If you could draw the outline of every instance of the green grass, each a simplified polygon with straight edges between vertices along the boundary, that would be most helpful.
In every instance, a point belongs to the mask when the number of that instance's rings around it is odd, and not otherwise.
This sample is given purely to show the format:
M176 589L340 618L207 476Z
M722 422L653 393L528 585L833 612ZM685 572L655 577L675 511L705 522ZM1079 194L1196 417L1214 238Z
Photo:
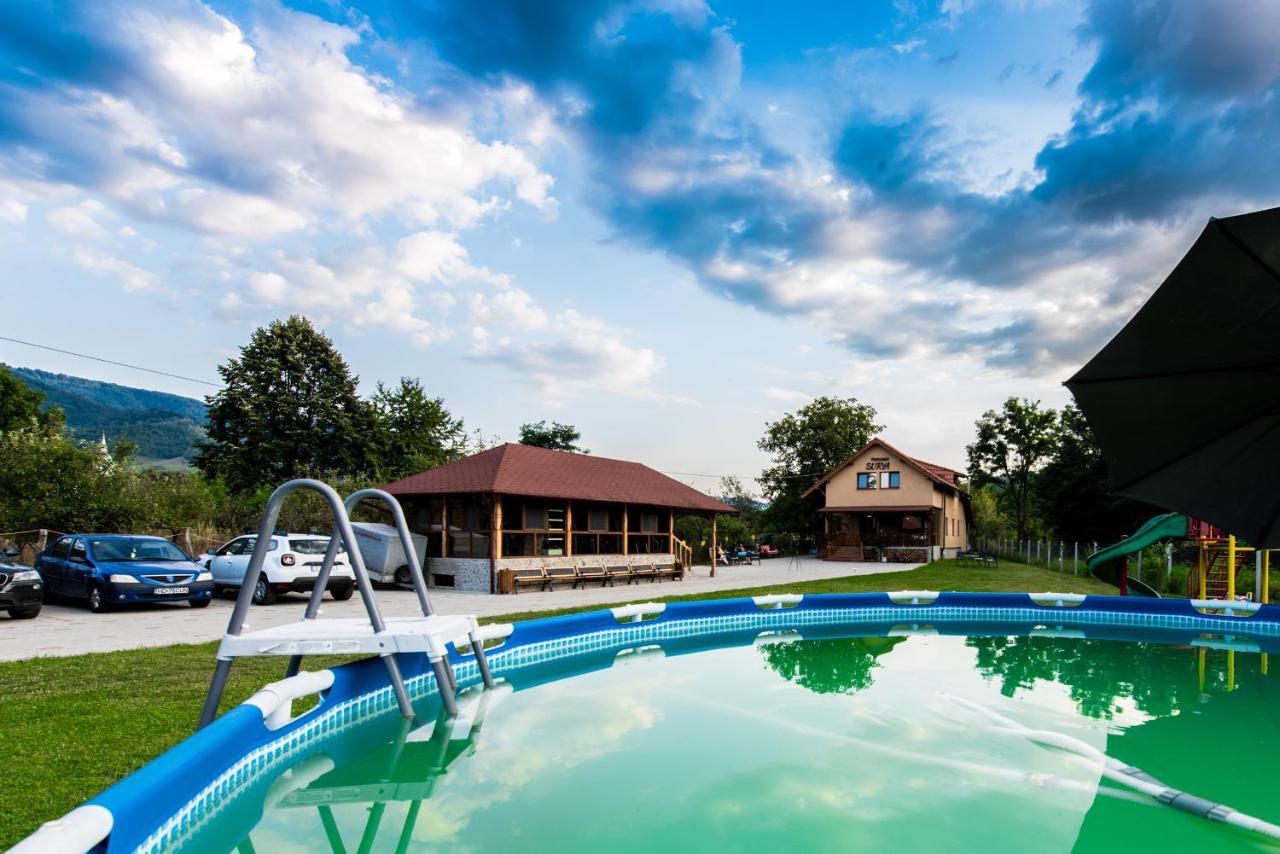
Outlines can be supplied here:
M213 665L216 642L0 663L0 715L7 741L5 783L0 789L0 849L10 846L45 821L64 813L125 776L190 734L202 703ZM945 561L904 572L798 582L771 587L728 591L714 595L718 598L774 592L836 593L915 589L990 591L1116 593L1115 588L1084 576L1079 577L1006 561L997 568L959 568ZM264 684L282 678L283 659L243 659L233 666L222 709L242 701ZM679 587L637 587L635 600L676 601L709 597L653 595ZM521 612L490 618L485 622L502 622L599 608L592 606L551 611ZM342 660L310 658L309 667L316 669Z

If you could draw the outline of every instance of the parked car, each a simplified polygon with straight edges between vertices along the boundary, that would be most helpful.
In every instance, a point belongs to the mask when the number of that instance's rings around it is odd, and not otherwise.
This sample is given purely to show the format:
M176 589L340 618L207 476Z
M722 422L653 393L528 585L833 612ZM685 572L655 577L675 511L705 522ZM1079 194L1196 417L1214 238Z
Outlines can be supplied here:
M269 544L262 573L253 592L253 603L263 605L274 604L278 595L294 592L308 592L312 590L330 540L328 535L276 533ZM241 587L257 542L257 534L239 537L208 553L204 566L210 570L216 590L237 590ZM344 547L340 547L325 589L337 600L350 600L355 588L355 579L346 559Z
M36 566L45 584L46 596L86 600L92 612L99 613L121 604L187 601L192 607L203 608L211 603L213 587L212 576L197 562L172 543L160 537L129 535L75 534L61 537L37 557Z
M6 548L0 562L0 611L7 611L12 619L30 619L38 616L42 608L44 584L40 574L34 569L11 560L20 553L16 547L11 546Z

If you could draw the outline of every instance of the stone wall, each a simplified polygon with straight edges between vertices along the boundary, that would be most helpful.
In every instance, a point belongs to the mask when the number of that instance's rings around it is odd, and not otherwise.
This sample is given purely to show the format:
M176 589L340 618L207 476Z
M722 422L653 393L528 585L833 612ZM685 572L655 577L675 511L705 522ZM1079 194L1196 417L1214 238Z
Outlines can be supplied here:
M439 587L443 589L453 589L465 592L490 593L490 563L488 558L451 558L429 557L425 569L429 587ZM437 575L453 578L453 584L440 584Z
M490 593L490 566L488 558L450 558L430 557L425 568L428 586L467 592ZM496 570L538 567L589 566L607 566L649 564L663 565L673 563L675 557L671 554L656 553L636 555L588 555L568 557L534 557L504 558L497 561ZM440 584L437 575L453 578L453 584Z

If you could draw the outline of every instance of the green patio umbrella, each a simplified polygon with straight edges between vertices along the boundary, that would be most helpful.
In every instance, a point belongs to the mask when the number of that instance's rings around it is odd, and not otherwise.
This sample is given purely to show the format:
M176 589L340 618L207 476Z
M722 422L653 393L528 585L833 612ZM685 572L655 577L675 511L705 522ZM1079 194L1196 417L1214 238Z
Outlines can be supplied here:
M1143 307L1103 349L1066 383L1095 433L1103 452L1112 492L1211 522L1257 546L1280 547L1280 208L1211 220L1195 243Z

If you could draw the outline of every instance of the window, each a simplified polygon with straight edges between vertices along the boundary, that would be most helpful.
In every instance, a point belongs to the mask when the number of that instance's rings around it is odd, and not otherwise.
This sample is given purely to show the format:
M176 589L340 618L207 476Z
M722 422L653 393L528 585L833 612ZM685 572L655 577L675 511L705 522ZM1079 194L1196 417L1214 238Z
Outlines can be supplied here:
M87 562L85 541L80 538L76 538L72 543L70 551L69 560L77 562Z
M67 558L69 555L72 538L68 537L64 537L56 541L52 550L53 557L63 558Z
M884 489L900 489L900 472L893 472L863 472L857 474L857 489L861 490Z
M610 529L609 524L609 513L607 509L603 508L591 508L587 514L585 530L600 531L606 531Z
M573 545L574 555L617 555L622 553L622 538L620 534L614 533L579 533L575 532L573 536Z

